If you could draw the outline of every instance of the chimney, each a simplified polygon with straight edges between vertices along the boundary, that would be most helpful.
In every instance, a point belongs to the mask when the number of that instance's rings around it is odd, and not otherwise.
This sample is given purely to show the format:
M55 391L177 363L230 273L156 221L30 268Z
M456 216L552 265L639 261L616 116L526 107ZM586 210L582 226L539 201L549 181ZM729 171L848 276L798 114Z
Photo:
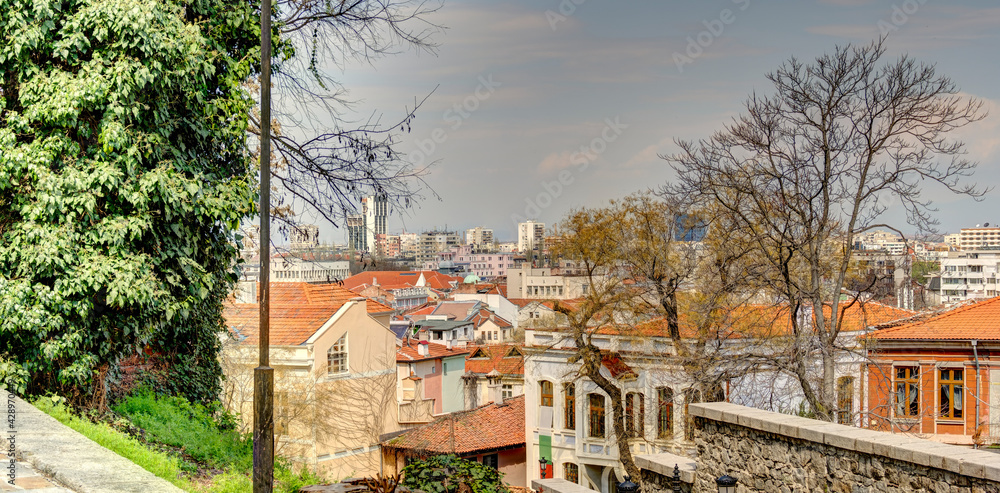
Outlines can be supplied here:
M453 348L453 340L450 339L446 341L446 344L447 350L451 351Z
M503 402L502 395L501 375L495 368L487 374L488 392L488 398L496 404L500 404Z
M419 342L418 347L418 354L422 356L428 356L429 352L429 348L428 344L430 344L426 341L424 340Z

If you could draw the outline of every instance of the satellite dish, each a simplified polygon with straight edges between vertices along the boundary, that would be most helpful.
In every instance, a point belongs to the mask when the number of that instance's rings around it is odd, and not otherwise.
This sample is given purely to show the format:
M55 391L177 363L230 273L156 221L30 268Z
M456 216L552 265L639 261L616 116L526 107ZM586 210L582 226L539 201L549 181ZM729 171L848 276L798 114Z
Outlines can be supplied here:
M983 227L988 227L989 225L989 223L987 222L983 224Z

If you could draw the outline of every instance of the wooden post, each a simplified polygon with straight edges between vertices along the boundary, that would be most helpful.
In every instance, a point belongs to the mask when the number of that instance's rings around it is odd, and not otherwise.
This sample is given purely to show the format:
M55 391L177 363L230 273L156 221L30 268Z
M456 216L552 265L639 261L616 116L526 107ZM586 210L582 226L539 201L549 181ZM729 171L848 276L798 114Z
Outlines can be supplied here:
M260 294L259 305L260 311L259 334L259 365L254 371L253 493L271 493L273 488L274 445L273 420L273 369L269 367L269 332L270 200L270 123L271 27L271 0L262 0L261 11L261 63L260 86L260 204L259 208L260 224L259 258L260 262Z

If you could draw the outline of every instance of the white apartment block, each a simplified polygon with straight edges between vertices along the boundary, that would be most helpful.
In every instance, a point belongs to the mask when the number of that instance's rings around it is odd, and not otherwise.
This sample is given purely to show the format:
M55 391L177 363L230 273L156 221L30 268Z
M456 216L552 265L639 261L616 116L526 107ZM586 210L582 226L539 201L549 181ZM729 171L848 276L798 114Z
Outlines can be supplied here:
M544 236L545 224L530 220L526 222L518 224L518 231L517 236L518 250L521 254L532 250L543 243Z
M998 283L997 278L1000 271L1000 251L966 250L957 252L950 252L949 256L941 259L941 301L946 303L971 299L983 299L998 296Z
M477 250L485 248L492 249L494 246L494 231L491 229L480 227L465 230L465 244L473 247Z
M996 248L1000 249L1000 227L980 227L978 226L974 228L962 228L959 234L958 247L963 250L974 250L992 248Z
M345 279L350 276L348 261L319 261L305 260L295 257L277 257L271 259L270 268L270 282L331 282ZM244 296L247 301L240 301L247 303L255 302L256 284L260 279L260 264L256 262L249 262L241 265L240 270L240 289L247 292L237 297ZM247 286L252 285L252 289L248 290Z

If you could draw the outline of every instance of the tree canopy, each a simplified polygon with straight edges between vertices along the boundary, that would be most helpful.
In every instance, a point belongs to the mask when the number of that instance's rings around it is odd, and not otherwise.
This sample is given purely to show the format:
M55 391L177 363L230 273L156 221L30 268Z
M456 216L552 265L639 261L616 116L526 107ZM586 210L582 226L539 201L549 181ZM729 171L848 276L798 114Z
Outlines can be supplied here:
M171 385L201 401L218 394L218 333L222 328L221 301L231 290L237 253L236 229L243 218L255 213L256 177L247 146L248 118L254 102L242 85L258 71L259 20L252 4L211 0L11 0L0 13L0 209L0 383L21 392L61 391L78 400L103 398L103 378L123 356L146 350L188 366Z
M836 406L835 380L844 309L865 299L864 293L855 292L844 304L840 302L851 268L851 249L856 235L875 228L899 229L885 222L890 200L903 206L912 225L928 231L934 224L933 209L923 192L926 184L978 198L984 190L962 180L973 173L976 164L965 157L965 146L950 133L985 116L980 101L961 95L952 80L906 55L887 61L884 38L865 45L839 47L809 63L793 58L766 76L773 86L773 94L748 97L743 112L722 130L697 142L677 141L682 151L667 158L677 173L677 181L665 187L666 194L685 197L712 211L716 225L730 232L731 243L745 246L757 265L745 286L785 305L792 336L784 348L760 354L761 359L798 380L812 411L819 417L832 420Z

